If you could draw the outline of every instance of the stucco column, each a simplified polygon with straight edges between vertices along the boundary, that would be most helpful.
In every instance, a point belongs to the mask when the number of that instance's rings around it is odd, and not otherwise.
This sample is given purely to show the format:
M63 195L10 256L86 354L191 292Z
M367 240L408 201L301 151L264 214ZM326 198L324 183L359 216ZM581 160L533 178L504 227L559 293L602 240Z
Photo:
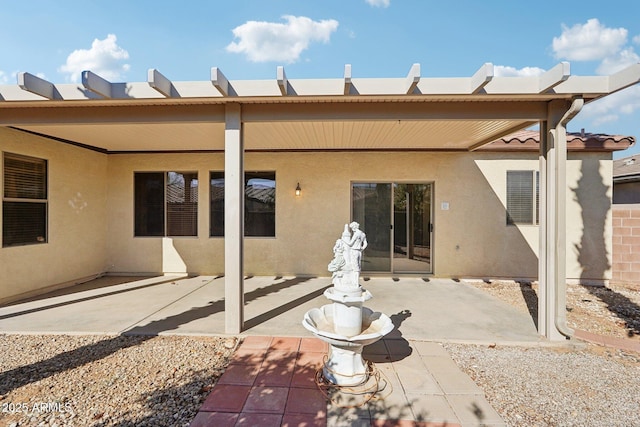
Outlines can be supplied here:
M550 340L563 340L571 336L573 331L566 326L566 191L567 184L566 175L567 150L566 125L580 110L583 103L582 99L576 99L571 103L561 100L549 102L547 120L541 124L540 133L541 138L540 149L540 205L539 284L538 307L538 332Z
M243 251L244 225L244 148L242 135L241 104L231 103L226 105L225 118L225 228L224 244L225 248L225 332L229 334L236 334L242 332L244 320L244 280L243 271L244 255Z

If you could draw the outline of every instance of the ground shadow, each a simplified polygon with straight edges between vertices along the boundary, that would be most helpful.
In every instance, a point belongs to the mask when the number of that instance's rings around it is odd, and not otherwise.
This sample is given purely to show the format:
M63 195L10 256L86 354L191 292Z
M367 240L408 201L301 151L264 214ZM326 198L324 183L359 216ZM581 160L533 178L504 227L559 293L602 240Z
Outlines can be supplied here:
M265 322L285 313L292 309L316 298L323 294L331 285L328 285L285 303L253 318L247 319L244 323L244 330L246 331ZM312 278L307 278L295 277L295 278L283 281L283 282L257 289L246 294L245 301L252 301L265 296L304 282Z
M608 195L609 186L606 185L600 169L600 161L595 158L582 159L581 175L576 188L572 188L574 198L580 206L583 225L583 231L580 242L574 245L578 260L581 267L580 283L593 295L606 304L609 311L624 322L629 336L640 335L640 320L637 315L640 311L640 307L625 296L618 293L609 288L604 291L601 286L593 286L594 282L604 283L606 273L611 267L605 239L606 233L606 220L611 208L611 201Z
M515 281L518 283L521 293L526 304L527 308L537 330L538 328L538 296L536 292L532 287L532 283L529 281Z
M62 296L69 295L85 291L106 288L113 286L130 283L134 283L142 279L138 278L133 280L129 279L122 279L114 277L113 280L101 280L107 278L102 278L87 283L74 286L34 297L5 304L0 307L6 307L36 301ZM115 295L146 288L177 280L176 278L166 278L162 276L151 283L144 285L133 286L127 289L122 289L62 302L38 307L18 312L0 316L0 320L41 311L73 304L80 302L88 301L108 296Z

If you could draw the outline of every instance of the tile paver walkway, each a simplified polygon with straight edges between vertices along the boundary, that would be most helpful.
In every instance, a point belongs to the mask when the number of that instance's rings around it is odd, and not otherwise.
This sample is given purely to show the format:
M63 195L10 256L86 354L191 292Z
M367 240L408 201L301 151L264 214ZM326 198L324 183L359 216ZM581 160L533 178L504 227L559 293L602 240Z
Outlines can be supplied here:
M315 377L322 364L328 348L320 339L311 338L249 336L244 338L227 369L210 394L192 423L190 427L217 426L412 426L505 426L504 422L484 397L483 393L468 376L459 370L442 346L435 342L409 341L401 339L386 339L365 348L365 359L373 362L385 387L380 396L360 405L341 407L338 403L348 395L333 395L330 401L316 384Z

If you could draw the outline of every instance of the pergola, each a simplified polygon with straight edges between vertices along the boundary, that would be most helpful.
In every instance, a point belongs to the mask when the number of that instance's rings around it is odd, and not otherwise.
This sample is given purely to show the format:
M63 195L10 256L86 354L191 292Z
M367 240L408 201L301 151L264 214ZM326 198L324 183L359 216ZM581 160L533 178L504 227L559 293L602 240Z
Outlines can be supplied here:
M225 316L227 333L241 333L244 324L243 227L244 153L252 151L416 151L468 152L476 150L500 137L536 124L540 124L540 210L538 327L540 334L554 341L573 334L566 324L565 302L566 282L566 124L588 103L640 82L640 63L609 76L572 76L569 63L561 63L540 76L528 77L495 77L493 64L486 63L471 77L449 78L421 77L420 64L414 64L405 78L353 78L350 64L345 66L343 79L288 79L283 67L278 67L275 80L230 80L217 68L212 68L210 81L173 82L155 69L148 70L147 82L112 83L89 71L82 72L82 84L54 84L28 73L19 73L17 85L0 86L0 125L43 136L105 153L160 152L225 152Z

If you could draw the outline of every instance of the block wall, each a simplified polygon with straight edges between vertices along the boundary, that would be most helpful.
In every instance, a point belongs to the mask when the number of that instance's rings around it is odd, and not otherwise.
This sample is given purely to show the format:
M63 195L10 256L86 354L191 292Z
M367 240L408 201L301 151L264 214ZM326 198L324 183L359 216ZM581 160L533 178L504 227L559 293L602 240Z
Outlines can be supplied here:
M640 205L613 205L613 258L612 281L626 283L631 282L640 283Z

